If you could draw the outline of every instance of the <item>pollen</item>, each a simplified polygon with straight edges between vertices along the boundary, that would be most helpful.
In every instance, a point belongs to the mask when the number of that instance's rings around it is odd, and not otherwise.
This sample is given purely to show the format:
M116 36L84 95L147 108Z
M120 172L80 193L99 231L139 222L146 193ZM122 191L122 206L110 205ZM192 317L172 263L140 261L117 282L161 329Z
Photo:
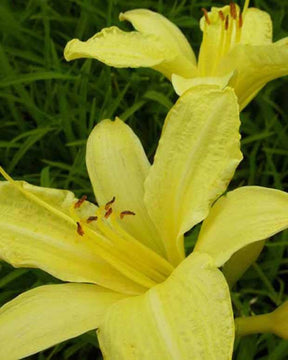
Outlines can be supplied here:
M80 207L84 202L85 201L87 200L87 196L85 195L83 195L74 205L75 210L76 208L80 208Z
M230 13L232 18L236 20L237 18L237 11L236 4L233 2L231 2L230 5Z
M209 18L208 11L204 8L201 9L204 14L207 24L209 24L210 26L211 23Z
M112 207L109 207L104 216L107 220L108 219L110 215L111 215L113 210ZM105 208L106 210L106 205Z
M239 27L240 29L243 25L243 17L241 11L239 15L239 21L238 19L239 23Z
M87 225L88 224L94 221L97 221L98 217L99 216L90 216L86 221Z
M84 234L84 231L80 223L81 222L77 222L77 233L81 236L85 235Z
M217 13L219 13L219 16L222 21L225 21L225 17L223 11L221 10Z
M122 211L120 214L120 219L121 219L125 218L123 217L127 215L131 215L135 216L136 215L133 211L125 210L126 211Z
M229 26L229 16L227 15L225 19L225 30L228 30Z
M111 200L105 204L105 210L109 210L109 209L113 203L114 203L116 198L115 197L114 195L112 199L113 200Z

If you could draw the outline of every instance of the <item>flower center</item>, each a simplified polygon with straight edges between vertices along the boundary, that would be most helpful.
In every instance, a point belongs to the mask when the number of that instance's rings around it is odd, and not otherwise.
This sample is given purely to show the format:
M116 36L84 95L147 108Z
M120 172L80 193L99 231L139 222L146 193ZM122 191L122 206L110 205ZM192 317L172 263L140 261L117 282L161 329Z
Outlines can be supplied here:
M54 206L23 187L25 182L14 181L0 165L0 172L6 180L32 202L45 209L55 216L73 226L81 241L86 241L87 247L99 257L100 257L123 275L137 284L143 287L143 291L154 286L163 281L170 275L174 268L168 261L155 252L138 241L124 229L122 222L125 221L126 216L137 216L133 211L125 210L119 213L113 210L114 198L103 206L97 208L96 213L89 216L83 215L90 203L86 202L87 197L85 195L70 206L70 214L63 210ZM76 240L75 248L78 242Z
M202 9L204 16L201 20L200 25L203 32L203 37L199 55L199 61L198 65L200 76L213 76L217 75L217 70L220 60L237 44L241 41L241 33L246 12L249 5L249 0L245 0L245 4L242 13L240 8L233 2L228 6L221 8L212 8L211 12L208 13L206 9Z
M80 216L80 209L86 200L86 196L84 196L71 206L70 212L72 217L77 225L76 230L84 242L86 237L90 238L100 248L97 252L102 258L132 280L145 287L149 288L165 280L173 270L172 265L166 260L149 248L144 245L136 239L124 229L123 222L127 216L137 216L132 210L125 210L118 212L114 209L115 197L104 205L97 208L96 212L85 218Z

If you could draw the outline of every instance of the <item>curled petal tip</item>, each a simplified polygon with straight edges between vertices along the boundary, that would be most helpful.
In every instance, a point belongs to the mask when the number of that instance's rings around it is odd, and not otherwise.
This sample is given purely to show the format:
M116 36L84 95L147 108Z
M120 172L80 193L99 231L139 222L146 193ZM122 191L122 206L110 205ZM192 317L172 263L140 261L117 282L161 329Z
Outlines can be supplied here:
M76 56L75 55L75 45L81 41L77 39L71 39L66 45L64 51L64 57L66 61L70 61L76 58L78 57Z
M121 12L120 11L119 18L120 21L125 21L126 20L125 15L125 13Z

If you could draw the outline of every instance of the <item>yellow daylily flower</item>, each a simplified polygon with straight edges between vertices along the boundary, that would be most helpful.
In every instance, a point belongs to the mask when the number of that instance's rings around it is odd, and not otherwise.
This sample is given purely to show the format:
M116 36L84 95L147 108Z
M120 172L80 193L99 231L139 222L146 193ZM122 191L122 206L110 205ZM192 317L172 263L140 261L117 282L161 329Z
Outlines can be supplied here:
M219 269L235 251L248 244L259 241L288 226L288 195L280 191L255 187L243 187L220 198L210 211L212 204L225 190L241 158L239 128L239 110L234 92L229 88L222 90L214 86L199 86L184 93L168 114L165 129L161 136L153 165L149 164L140 141L128 126L120 120L104 120L95 127L88 140L86 160L88 171L99 207L83 198L77 200L70 191L37 187L21 181L14 181L1 169L6 181L0 182L0 258L17 267L37 267L47 272L66 283L38 287L22 294L9 302L0 309L0 358L11 360L22 358L92 329L97 329L100 346L106 359L140 360L179 359L224 360L231 359L234 339L234 323L228 284ZM194 252L185 259L183 234L203 219L204 223Z
M189 88L201 84L216 84L221 87L228 85L234 88L239 100L241 110L253 99L266 83L274 79L288 74L288 37L274 43L272 41L272 24L269 14L256 8L249 8L249 0L245 0L243 13L235 2L221 8L213 7L209 13L203 8L204 15L200 21L200 29L204 33L197 64L194 53L186 38L176 26L162 15L146 9L136 9L120 14L120 20L128 20L137 31L125 32L114 26L104 29L85 42L75 39L71 40L66 46L64 53L66 60L70 60L87 57L96 59L114 67L150 67L161 72L172 81L175 90L179 96Z

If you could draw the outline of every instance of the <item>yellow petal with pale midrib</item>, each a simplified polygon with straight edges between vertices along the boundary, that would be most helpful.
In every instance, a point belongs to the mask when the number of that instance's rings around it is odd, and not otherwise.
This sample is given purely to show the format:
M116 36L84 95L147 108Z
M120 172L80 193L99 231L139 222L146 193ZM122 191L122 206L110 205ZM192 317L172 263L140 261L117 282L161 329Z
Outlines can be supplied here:
M137 293L141 292L145 289L124 276L112 266L100 257L99 248L96 243L103 240L96 234L94 239L86 236L82 237L77 232L76 220L71 217L69 212L77 200L70 191L45 188L34 186L24 182L0 182L0 223L1 227L0 248L0 258L17 267L26 267L39 268L64 281L97 283L120 292ZM96 206L87 202L81 206L81 211L84 221L96 211ZM118 265L116 257L114 263Z
M213 264L210 257L204 254L191 254L172 274L164 283L156 286L143 295L123 300L112 306L108 311L103 324L99 327L98 336L104 357L108 359L127 360L188 360L192 359L211 360L226 360L231 358L234 335L234 323L228 287L222 274Z
M154 163L151 168L145 184L145 202L151 217L161 233L169 259L174 264L178 264L184 257L184 249L182 239L183 234L206 217L214 200L224 192L234 173L235 169L242 158L240 150L239 119L237 100L232 90L228 88L222 90L214 86L197 86L184 93L172 108L168 114L156 153Z
M173 54L167 52L157 40L152 35L144 35L138 32L125 32L114 26L112 27L103 29L102 31L96 34L86 41L81 41L78 39L74 39L68 42L65 48L64 53L65 59L69 61L80 58L94 58L108 65L116 67L151 67L159 64L167 58L173 57Z
M0 310L0 358L4 360L13 360L22 358L40 351L66 340L98 327L104 317L105 313L110 306L124 297L123 295L106 290L95 285L79 284L60 284L43 286L27 291L6 304Z
M241 30L241 44L260 45L267 45L272 43L272 21L270 15L266 12L256 8L248 8L244 16L243 21L243 26Z
M87 144L86 159L87 167L96 198L100 205L105 204L115 196L115 201L113 205L113 209L119 212L126 210L134 211L135 215L125 217L121 222L122 227L137 240L141 242L158 253L165 257L165 248L157 231L147 212L144 201L144 181L150 169L150 165L140 141L128 125L119 119L114 120L116 121L104 120L99 123L90 134Z
M239 100L240 110L242 110L257 94L269 81L288 74L288 37L280 41L270 45L261 45L257 46L249 45L238 45L222 60L218 70L219 70L219 75L224 75L231 71L237 71L237 76L232 85Z
M236 252L247 245L267 238L287 228L288 226L288 194L282 191L254 186L247 186L235 190L220 198L213 207L203 225L196 245L195 250L208 254L212 256L217 266L221 266Z
M147 9L134 9L120 14L120 20L126 20L132 23L135 29L144 35L152 35L157 39L159 44L166 50L167 54L173 54L173 57L168 57L160 64L153 67L155 69L161 72L170 79L172 74L175 73L179 75L188 77L193 76L194 73L197 73L195 55L188 41L179 28L165 17L160 14Z

